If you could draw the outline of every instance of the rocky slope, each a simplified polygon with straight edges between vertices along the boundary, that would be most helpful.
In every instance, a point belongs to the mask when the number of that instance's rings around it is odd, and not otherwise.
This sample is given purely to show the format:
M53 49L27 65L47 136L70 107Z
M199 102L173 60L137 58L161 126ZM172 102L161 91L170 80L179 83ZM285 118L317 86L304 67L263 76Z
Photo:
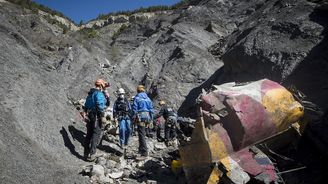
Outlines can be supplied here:
M187 7L132 21L101 25L96 29L85 29L65 32L62 27L53 22L46 16L42 16L5 1L0 1L0 76L0 99L1 113L0 146L1 160L0 173L3 183L82 183L87 181L78 174L78 169L85 163L81 160L82 148L81 144L73 138L67 127L74 122L79 122L73 126L84 131L84 127L70 102L85 97L95 78L102 77L111 82L111 95L119 87L125 87L130 95L134 94L136 84L143 83L149 89L156 86L159 94L155 99L164 98L184 115L196 115L192 108L196 98L203 88L210 88L211 84L229 81L238 81L242 82L266 77L278 81L287 86L293 84L302 91L325 111L327 110L327 45L327 7L325 1L263 0L234 1L199 0L193 2Z

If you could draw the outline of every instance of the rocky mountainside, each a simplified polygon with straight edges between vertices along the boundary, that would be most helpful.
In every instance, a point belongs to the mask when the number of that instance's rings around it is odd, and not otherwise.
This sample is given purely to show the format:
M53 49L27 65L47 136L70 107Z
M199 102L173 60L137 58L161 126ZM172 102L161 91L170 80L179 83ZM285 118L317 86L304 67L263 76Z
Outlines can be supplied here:
M95 78L102 77L111 83L110 91L114 99L114 92L119 87L125 88L131 96L135 93L136 84L144 84L150 92L155 88L156 93L152 93L154 100L165 99L177 109L181 115L196 115L192 107L202 88L209 89L211 85L229 81L243 82L267 77L288 86L293 84L326 112L327 108L328 73L327 56L327 27L328 21L326 1L286 0L250 0L246 1L234 0L199 0L191 1L189 6L156 14L145 18L125 18L132 21L115 21L90 28L68 30L51 17L33 12L3 0L0 0L0 76L0 104L1 108L0 123L0 150L1 158L0 175L3 183L79 183L88 182L77 171L85 162L81 160L82 150L81 144L73 139L68 128L73 122L77 122L74 126L84 131L84 126L71 102L85 97Z

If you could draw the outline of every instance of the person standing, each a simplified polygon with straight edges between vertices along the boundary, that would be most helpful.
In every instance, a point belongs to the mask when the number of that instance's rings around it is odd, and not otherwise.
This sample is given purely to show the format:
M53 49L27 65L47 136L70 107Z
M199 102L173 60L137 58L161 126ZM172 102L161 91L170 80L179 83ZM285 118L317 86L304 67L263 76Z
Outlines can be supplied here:
M101 140L102 130L106 122L106 118L105 117L104 112L106 108L107 101L105 96L103 92L108 86L109 88L109 83L104 81L103 79L98 79L95 83L95 88L90 89L84 105L84 110L85 112L84 117L88 119L86 126L87 126L87 133L85 138L84 149L84 156L88 161L92 161L96 159L96 157L97 147Z
M119 130L120 144L123 148L128 145L129 138L132 132L131 131L131 118L130 120L131 112L131 106L129 102L125 96L125 91L123 88L119 88L117 92L118 96L119 95L117 99L114 103L113 110L113 117L118 119L119 125Z
M164 127L165 125L164 118L160 117L155 119L156 120L155 127L156 133L156 137L159 142L163 142L164 140Z
M164 131L165 137L165 143L168 144L172 139L176 138L177 134L176 136L177 117L177 113L174 110L174 109L166 105L165 101L163 100L162 99L159 103L159 104L161 107L160 111L156 114L154 118L156 119L162 116L165 120L165 127Z
M142 156L148 156L148 150L145 135L146 134L145 129L151 122L153 118L153 104L145 92L145 88L142 84L137 87L137 94L134 99L133 105L132 106L134 119L136 119L137 123L137 127L139 143L139 154Z

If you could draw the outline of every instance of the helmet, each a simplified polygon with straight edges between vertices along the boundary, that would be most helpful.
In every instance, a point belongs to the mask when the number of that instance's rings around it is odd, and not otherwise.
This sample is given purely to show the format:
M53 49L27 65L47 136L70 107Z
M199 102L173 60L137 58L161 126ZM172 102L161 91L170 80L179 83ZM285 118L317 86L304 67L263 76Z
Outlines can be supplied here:
M159 106L160 104L161 106L166 104L167 103L163 100L160 100L159 102Z
M144 92L145 91L145 87L143 85L139 85L137 88L137 92Z
M119 88L117 92L120 96L120 94L125 94L125 90L123 88Z
M109 87L109 83L104 81L103 79L97 79L95 83L95 86L99 86L103 88Z

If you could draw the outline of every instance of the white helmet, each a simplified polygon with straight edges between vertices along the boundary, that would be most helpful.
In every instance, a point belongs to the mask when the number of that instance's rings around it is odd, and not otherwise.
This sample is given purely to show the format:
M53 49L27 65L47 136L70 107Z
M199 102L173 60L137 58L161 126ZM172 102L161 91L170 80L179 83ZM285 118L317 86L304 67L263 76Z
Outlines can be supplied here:
M117 93L120 95L123 94L125 94L125 90L123 88L119 88Z

